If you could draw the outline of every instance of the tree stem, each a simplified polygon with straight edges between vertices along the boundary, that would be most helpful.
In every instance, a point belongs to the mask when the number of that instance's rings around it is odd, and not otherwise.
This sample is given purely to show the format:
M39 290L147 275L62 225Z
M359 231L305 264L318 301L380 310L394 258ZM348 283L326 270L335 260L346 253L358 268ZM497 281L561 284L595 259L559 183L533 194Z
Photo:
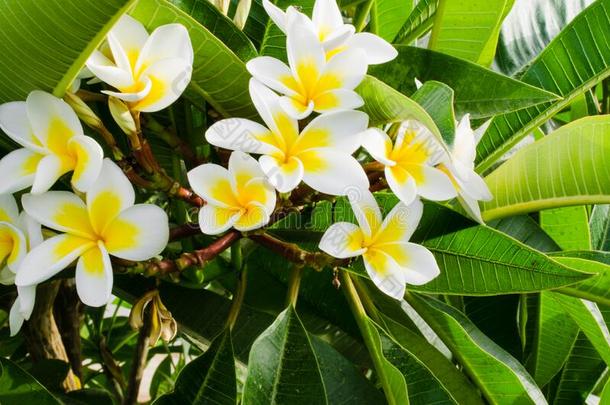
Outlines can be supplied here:
M143 324L139 331L138 337L128 383L127 390L123 403L125 405L133 405L137 404L137 399L143 374L147 361L149 349L151 326L151 319L153 315L150 313L151 305L148 305L143 316Z
M299 265L294 265L290 275L287 294L286 299L286 306L291 305L294 307L296 307L303 270L303 266Z

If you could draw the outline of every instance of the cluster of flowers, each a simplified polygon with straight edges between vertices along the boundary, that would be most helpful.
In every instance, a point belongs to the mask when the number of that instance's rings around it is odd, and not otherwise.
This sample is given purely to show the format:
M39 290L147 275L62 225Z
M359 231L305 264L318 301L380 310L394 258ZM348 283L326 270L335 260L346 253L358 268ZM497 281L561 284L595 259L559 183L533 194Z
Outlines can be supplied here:
M347 195L358 223L334 223L320 241L320 249L337 258L363 257L368 275L384 293L396 298L404 296L405 283L424 284L440 273L433 255L424 247L408 242L422 215L423 206L418 197L439 201L459 197L467 211L480 222L477 200L491 198L483 180L474 172L476 137L466 116L459 124L454 143L450 151L424 127L415 122L403 122L392 137L378 128L368 128L368 115L356 109L365 103L354 90L365 77L368 65L387 62L397 56L394 47L370 33L356 33L353 25L345 24L335 0L317 0L311 19L291 6L284 12L267 0L262 3L273 21L286 33L288 65L272 57L256 57L246 65L252 77L249 88L253 103L266 126L240 117L222 120L212 125L204 135L210 144L233 151L226 168L215 164L204 164L187 173L191 188L207 202L198 215L201 229L205 234L218 234L232 228L245 232L266 226L276 206L276 192L289 193L302 182L318 192L336 196ZM111 294L113 278L110 256L133 261L147 260L161 253L169 241L168 217L162 209L150 204L135 204L134 189L117 164L103 157L102 147L92 138L85 135L75 112L63 101L42 91L34 91L23 101L0 104L0 128L22 147L0 159L0 211L0 283L16 284L19 295L10 312L11 333L16 333L33 310L36 286L77 261L75 278L79 297L86 305L103 306ZM179 24L162 25L149 35L143 25L126 15L111 30L104 45L88 59L86 78L90 74L118 91L104 91L112 102L126 103L130 112L154 112L171 105L182 93L190 81L194 54L187 30ZM383 219L362 164L351 155L362 147L383 167L388 186L402 201ZM73 191L48 191L63 175L70 172ZM31 187L30 193L21 196L22 214L12 194ZM41 225L56 232L43 241Z

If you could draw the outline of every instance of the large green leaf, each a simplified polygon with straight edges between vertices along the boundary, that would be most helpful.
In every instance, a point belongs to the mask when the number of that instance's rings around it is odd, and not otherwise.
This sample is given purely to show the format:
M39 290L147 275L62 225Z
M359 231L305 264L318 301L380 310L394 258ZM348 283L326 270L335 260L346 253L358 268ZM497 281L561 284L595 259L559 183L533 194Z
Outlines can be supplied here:
M8 405L30 404L51 405L59 405L62 403L57 399L41 384L33 377L16 364L8 359L0 358L0 403Z
M399 31L394 42L408 44L415 40L426 32L431 28L438 5L439 0L419 0L416 5Z
M593 301L606 306L610 305L610 253L606 252L592 251L568 251L564 252L559 252L554 254L555 259L573 268L580 269L598 274L596 276L570 287L566 288L566 293Z
M531 377L520 363L478 330L466 316L452 307L432 298L426 298L413 294L407 294L407 301L416 309L418 313L450 349L458 361L480 389L487 400L493 404L520 403L545 403L544 396Z
M389 42L393 42L393 40L411 13L413 6L413 0L375 0L371 8L370 20L369 24L372 32Z
M574 206L541 211L540 214L540 224L547 234L553 238L563 250L587 250L591 249L591 238L588 221L587 206Z
M555 252L561 249L554 240L541 228L537 222L527 215L521 215L490 221L488 222L488 226L492 227L512 237L541 252Z
M563 96L563 100L542 104L519 111L509 113L496 117L478 145L477 152L477 170L483 172L490 168L497 160L519 141L585 92L610 74L610 44L605 40L607 32L610 31L610 0L598 0L574 19L546 48L532 63L521 78L522 81Z
M113 25L126 10L133 4L135 0L99 0L65 1L58 0L40 1L33 0L15 1L6 0L1 2L0 28L0 103L25 99L30 91L38 89L54 93L57 96L61 96L76 77L91 53L97 48Z
M485 179L494 197L491 201L483 203L483 218L487 220L563 206L602 203L610 202L610 125L610 116L596 116L574 121L542 139L521 149Z
M469 0L465 1L447 0L440 0L438 6L435 17L429 44L429 48L481 64L489 65L495 52L495 47L499 33L499 27L503 19L512 5L510 0Z
M527 325L531 332L526 350L528 354L525 363L526 367L537 383L541 387L545 386L562 368L570 354L579 332L579 327L565 311L560 303L553 298L550 292L545 291L534 297L528 297L528 301L533 301L533 305L529 305Z
M610 251L610 205L596 205L592 210L589 223L590 227L592 247L597 250Z
M157 405L204 404L227 405L235 405L237 401L237 388L235 370L235 364L231 339L231 333L228 329L216 338L205 353L185 366L180 373L176 381L174 391L158 398L153 404Z
M474 117L487 117L501 113L517 110L558 99L557 95L503 75L465 60L440 53L420 48L401 45L397 47L398 57L392 61L385 64L370 67L368 72L406 95L410 95L416 90L415 79L425 82L433 80L445 83L455 91L455 107L458 115L469 113Z
M215 36L206 28L186 13L175 6L163 0L139 0L132 14L136 18L142 22L149 30L164 24L175 23L181 23L188 29L195 53L193 68L192 80L186 94L196 102L203 97L206 101L223 116L255 117L256 113L250 99L248 92L248 84L250 76L246 69L245 64L230 48Z
M428 81L419 89L413 94L412 99L422 106L426 110L437 125L442 136L448 145L452 145L454 140L456 125L456 120L453 107L454 95L454 91L448 86L443 83L435 81Z

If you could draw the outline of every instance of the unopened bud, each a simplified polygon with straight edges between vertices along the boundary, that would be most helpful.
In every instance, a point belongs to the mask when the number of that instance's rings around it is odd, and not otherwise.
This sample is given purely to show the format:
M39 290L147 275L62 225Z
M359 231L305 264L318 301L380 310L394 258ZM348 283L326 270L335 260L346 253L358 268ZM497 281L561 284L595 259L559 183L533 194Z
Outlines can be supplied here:
M240 0L238 4L234 18L234 22L237 27L241 30L245 27L250 11L252 0Z
M110 112L115 121L121 129L124 132L128 135L131 136L137 133L136 124L127 105L121 100L115 97L110 96L108 99L108 103Z
M64 100L76 113L80 120L81 120L87 125L92 128L97 129L104 127L104 126L101 120L89 106L79 97L73 93L67 92L64 96Z
M177 324L170 312L161 301L158 290L154 290L149 292L142 296L133 306L129 318L130 325L135 329L141 329L144 325L144 318L148 316L149 330L149 345L154 347L160 338L167 342L173 339L177 332Z

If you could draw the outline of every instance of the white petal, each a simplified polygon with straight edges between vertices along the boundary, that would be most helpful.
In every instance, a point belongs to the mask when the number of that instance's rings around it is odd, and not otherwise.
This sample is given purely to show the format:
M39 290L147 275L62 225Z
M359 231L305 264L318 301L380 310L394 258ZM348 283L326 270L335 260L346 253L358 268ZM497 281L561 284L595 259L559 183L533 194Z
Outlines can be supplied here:
M386 167L384 171L387 183L394 194L405 204L410 204L417 198L417 186L413 177L402 168L398 166Z
M112 54L113 59L117 67L125 71L130 71L133 69L126 51L122 47L119 41L111 30L107 36L107 42Z
M423 166L423 171L424 181L417 184L417 190L418 194L427 199L434 201L441 201L448 200L457 196L457 192L449 177L444 173L438 169L427 166Z
M292 95L296 95L297 93L296 88L297 84L289 67L279 60L275 58L267 56L259 56L247 62L246 67L249 72L254 78L270 88L283 94Z
M83 254L79 260L76 267L75 278L76 287L79 298L84 304L94 307L99 307L107 304L111 296L113 281L113 273L110 258L103 244L99 242L99 245L93 247Z
M168 217L164 210L153 204L137 204L121 212L106 228L103 233L104 244L108 252L112 255L127 260L140 261L149 259L160 254L166 248L169 238L169 230Z
M39 139L44 146L53 150L53 144L57 142L58 138L65 139L66 145L69 138L75 135L83 135L83 130L76 114L68 104L62 100L46 92L35 90L28 95L26 102L28 119L35 136Z
M325 112L329 112L339 110L346 110L359 108L364 105L364 100L355 92L351 90L341 89L337 89L333 90L330 90L320 94L314 99L314 111L322 113Z
M245 212L243 212L232 226L238 231L245 232L261 228L269 222L271 213L263 204L253 201L248 206Z
M132 185L119 167L113 162L107 158L102 161L102 168L99 176L87 193L86 200L87 209L92 226L97 233L101 233L110 222L121 212L134 204L135 200L135 193Z
M376 286L384 293L389 296L396 299L403 299L406 288L403 269L396 263L392 257L379 250L373 252L368 251L363 255L363 259L367 273Z
M142 89L136 92L124 92L116 91L102 90L101 92L110 96L118 98L126 102L132 103L140 101L147 97L150 93L152 89L152 81L147 77L141 77L140 81L144 83L144 86L142 86Z
M66 234L62 234L46 240L27 254L18 270L15 282L16 286L26 286L40 283L48 279L68 266L83 253L95 245L93 241L80 238Z
M241 212L239 211L227 209L208 204L199 210L199 223L202 233L210 235L215 235L226 231L232 227L235 222L239 219Z
M315 84L319 76L322 72L326 63L326 59L324 50L316 34L303 23L299 21L293 21L289 27L287 37L287 53L289 65L295 77L299 78L301 84L310 83ZM307 73L307 76L300 76ZM307 67L307 69L302 69L302 67Z
M355 27L349 24L345 24L340 27L324 38L323 42L323 46L326 52L331 52L338 48L343 46L346 42L355 32Z
M41 224L28 214L24 210L20 215L18 219L19 228L23 230L25 235L28 242L28 249L30 250L42 243L43 239L41 227Z
M0 222L7 222L16 224L19 216L19 210L15 198L10 194L0 194Z
M19 303L19 310L24 319L28 320L29 319L34 308L35 303L36 291L36 285L31 285L27 286L17 286L18 295Z
M87 61L86 64L87 68L100 80L115 88L126 88L132 86L134 82L131 71L124 70L119 68L110 60L99 51L94 51Z
M21 101L17 102L9 102L0 105L0 127L10 138L24 147L40 153L44 150L38 140L34 135L28 119L26 102Z
M347 195L352 189L368 189L369 183L367 176L359 162L349 154L328 148L322 148L320 149L312 149L306 152L301 153L297 156L303 164L304 170L303 181L312 188L323 193L331 195Z
M247 178L249 180L257 178L264 178L265 176L257 160L245 153L237 151L230 154L228 165L228 169L232 179L232 184L236 186L239 178ZM236 189L233 190L237 193Z
M59 179L62 176L71 170L71 169L61 157L57 155L48 155L42 158L38 164L31 191L32 194L39 194L47 192Z
M394 166L395 162L389 158L393 146L390 137L383 131L377 128L368 128L362 135L362 145L373 158L379 162L387 166Z
M263 0L263 6L265 10L269 16L273 21L284 33L287 31L286 22L286 13L276 6L269 0Z
M339 222L331 225L324 234L319 244L319 249L336 258L342 259L354 257L362 255L366 250L362 245L363 237L362 232L358 226L354 224L345 222Z
M458 195L458 200L466 212L469 216L480 224L485 224L482 218L479 204L477 200L463 194Z
M415 231L421 219L423 212L423 203L418 199L407 205L401 202L396 205L385 218L381 226L380 230L375 239L375 246L397 243L407 242Z
M207 163L199 166L189 171L187 175L189 183L194 192L210 204L226 208L237 207L238 203L233 193L231 182L231 177L229 171L221 166Z
M472 171L469 175L467 181L460 182L461 193L466 195L477 200L488 201L492 200L493 196L490 191L486 183L483 178L476 173L477 172Z
M282 193L290 192L298 186L303 179L304 171L302 162L298 158L291 157L287 163L279 162L275 157L264 155L259 158L259 163L269 182L277 190Z
M471 128L470 123L469 114L466 114L460 121L457 126L454 140L451 151L452 158L459 161L466 167L474 165L474 161L476 157L476 141L474 136L474 132Z
M315 106L314 101L310 100L307 105L302 104L298 99L286 96L284 96L279 99L279 104L283 110L291 117L296 120L301 120L307 118L313 111Z
M128 57L131 66L135 66L134 56L138 55L144 46L149 36L143 24L125 13L113 27L110 32Z
M43 156L35 152L22 148L11 152L4 156L0 161L0 173L7 174L0 177L0 194L13 193L28 188L34 183L35 174L39 163Z
M0 247L2 247L2 251L0 255L0 261L4 261L6 258L6 266L14 273L16 273L27 251L27 242L22 231L15 226L5 222L0 222L0 234L4 240L8 239L9 245L3 243Z
M27 214L45 226L58 231L70 233L85 238L93 238L95 234L89 220L89 216L85 204L79 197L72 193L64 191L53 191L38 195L27 194L22 197L22 204Z
M349 39L346 45L349 47L353 47L361 49L365 52L366 58L366 62L369 64L380 64L388 62L394 59L399 54L394 47L380 37L370 33L363 32L356 34Z
M427 283L435 278L441 273L433 254L428 249L423 246L412 243L405 243L403 246L408 259L408 263L403 273L404 279L408 284L417 285L422 285Z
M369 237L378 230L382 223L382 215L379 206L372 193L368 189L362 188L363 189L353 188L347 195L349 201L353 212L357 221L365 236Z
M314 6L312 14L312 20L318 29L320 33L331 32L343 26L343 19L336 0L316 0Z
M345 89L351 90L358 86L362 81L366 74L368 66L365 61L366 57L365 52L359 49L349 49L333 57L328 63L322 75L334 78L340 83L338 87ZM326 90L330 90L333 88L328 88Z
M152 82L152 86L148 95L143 99L133 104L131 107L136 110L143 112L155 112L166 108L179 98L191 80L192 70L192 63L182 58L171 58L169 59L162 59L147 67L142 73L142 77L148 77Z
M205 137L210 144L223 148L231 150L238 150L249 153L264 154L272 154L280 151L273 143L267 143L274 138L269 129L253 121L241 118L227 118L214 123L206 132Z
M24 318L19 311L19 298L17 298L11 307L9 314L9 320L10 336L12 337L17 335L21 328L24 322Z
M194 55L192 45L188 31L184 25L176 23L159 26L152 32L141 52L137 62L135 71L137 72L155 64L164 59L180 59L184 61L185 65L192 66Z
M69 147L76 157L76 166L72 178L72 185L78 190L82 192L86 192L98 178L102 168L103 155L103 151L100 145L92 138L88 136L74 136L69 143Z
M279 105L280 97L260 82L252 78L249 83L249 90L253 103L259 114L268 127L273 133L275 141L275 146L281 149L285 149L285 137L294 138L298 135L298 122L293 118L286 117L286 113ZM278 120L281 121L278 125Z
M339 111L321 115L313 119L303 130L294 148L303 151L314 148L327 147L333 148L346 154L353 154L361 145L362 135L368 124L368 115L359 111Z

